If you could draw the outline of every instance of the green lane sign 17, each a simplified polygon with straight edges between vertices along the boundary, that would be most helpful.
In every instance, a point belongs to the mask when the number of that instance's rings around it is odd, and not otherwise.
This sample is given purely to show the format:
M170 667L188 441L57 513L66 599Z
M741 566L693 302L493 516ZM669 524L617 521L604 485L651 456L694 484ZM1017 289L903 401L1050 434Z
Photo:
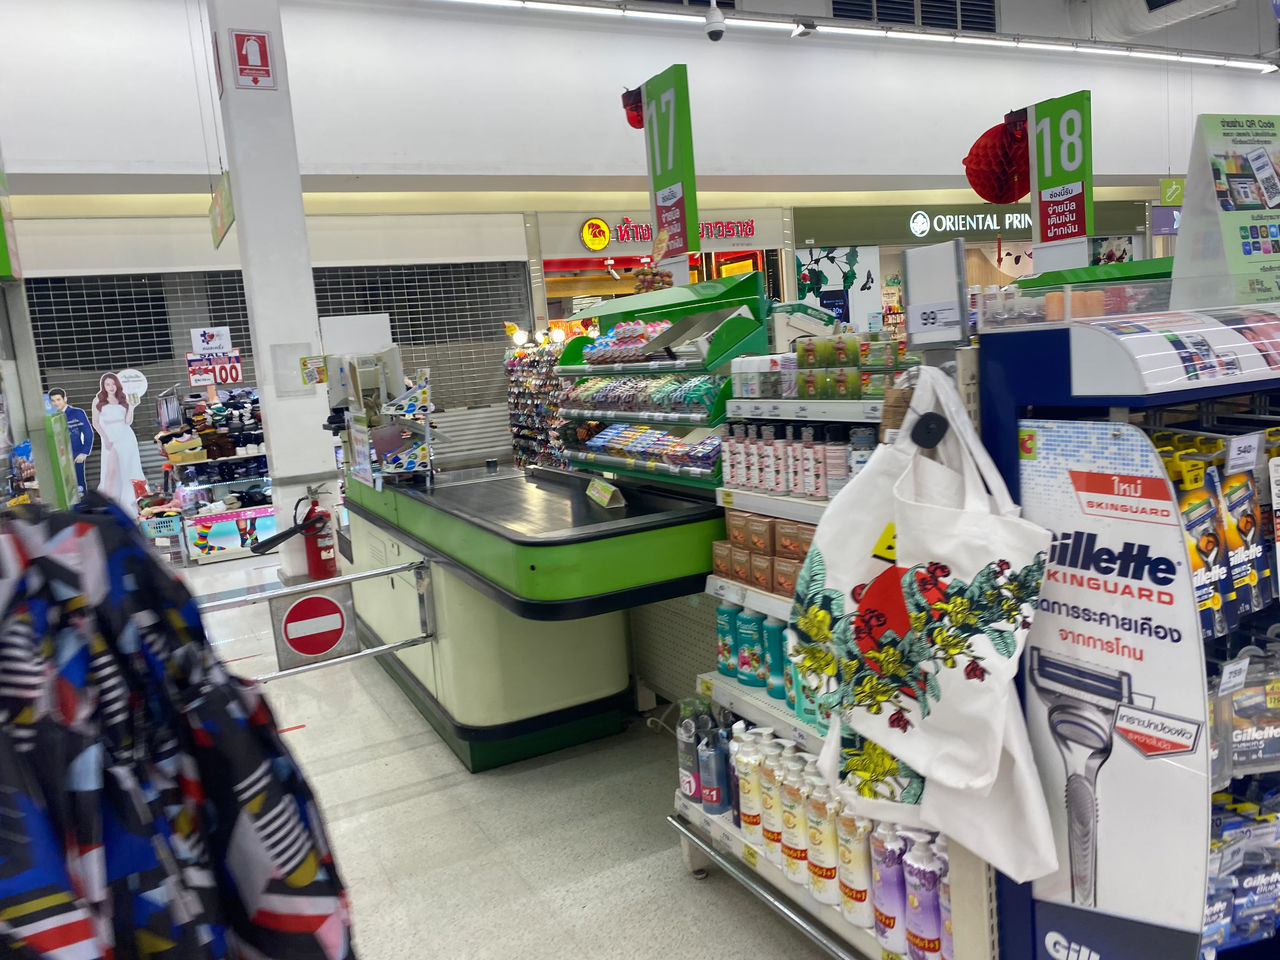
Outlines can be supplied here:
M654 213L654 260L658 260L699 251L698 219L687 71L685 64L676 64L646 82L642 89L647 160Z
M1069 95L1040 102L1028 108L1033 207L1036 212L1034 242L1041 243L1084 239L1093 233L1093 184L1090 91L1079 91Z

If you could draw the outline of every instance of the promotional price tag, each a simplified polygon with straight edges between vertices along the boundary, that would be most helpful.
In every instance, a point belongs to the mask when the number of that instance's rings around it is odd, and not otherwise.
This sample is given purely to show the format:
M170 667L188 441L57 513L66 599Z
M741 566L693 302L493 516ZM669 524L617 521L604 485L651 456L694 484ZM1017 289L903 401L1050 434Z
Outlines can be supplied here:
M712 830L712 824L710 816L704 813L700 817L700 824L705 833L711 834Z
M746 864L756 870L758 863L758 850L749 844L744 844L743 855L743 859Z
M713 696L713 684L710 678L705 677L700 679L699 687L699 691L701 695L709 698Z
M958 343L965 339L963 327L964 319L961 314L960 304L952 300L933 303L909 304L907 310L907 331L912 342L917 345L925 345L951 343Z
M725 488L721 493L721 505L726 508L733 508L734 504L734 498L733 491Z
M1249 664L1249 657L1244 657L1223 666L1219 687L1219 695L1226 695L1242 689L1245 683Z
M808 418L807 405L802 404L797 406L794 413L794 417L800 419L804 419Z
M1226 463L1226 470L1228 474L1243 472L1252 472L1257 466L1259 452L1263 445L1263 433L1256 432L1229 439Z
M190 386L230 386L243 383L243 371L239 351L234 349L228 354L186 354L189 382Z
M802 750L808 750L808 736L805 730L798 728L794 728L792 732L792 738Z

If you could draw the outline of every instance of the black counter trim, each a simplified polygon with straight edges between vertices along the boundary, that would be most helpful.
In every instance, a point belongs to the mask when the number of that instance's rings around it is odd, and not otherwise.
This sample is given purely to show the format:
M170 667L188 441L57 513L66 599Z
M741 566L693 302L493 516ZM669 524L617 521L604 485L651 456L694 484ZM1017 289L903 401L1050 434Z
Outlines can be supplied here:
M542 731L563 724L612 710L631 711L631 695L629 686L612 695L543 714L491 726L474 726L458 723L396 654L376 657L389 672L394 673L396 681L403 688L410 688L418 706L427 710L459 740L471 743L499 741ZM365 648L384 646L380 637L357 616L357 631Z
M521 618L538 621L562 621L580 619L704 592L707 573L702 573L640 586L620 591L558 601L533 600L521 597L476 572L359 504L349 501L346 505L349 511L406 543L436 564L447 568L470 586Z

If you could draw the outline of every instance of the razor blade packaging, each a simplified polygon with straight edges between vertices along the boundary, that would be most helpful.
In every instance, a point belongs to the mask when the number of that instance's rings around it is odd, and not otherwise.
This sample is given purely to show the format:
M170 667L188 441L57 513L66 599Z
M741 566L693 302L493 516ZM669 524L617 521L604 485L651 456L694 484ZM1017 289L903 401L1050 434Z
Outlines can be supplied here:
M1252 520L1244 519L1234 540L1223 524L1224 510L1241 519L1253 512L1247 489L1228 481L1220 503L1216 487L1176 491L1151 439L1131 424L1022 420L1021 494L1026 514L1054 531L1039 607L1028 642L1025 693L1027 723L1051 813L1060 868L1033 884L1034 898L1200 936L1208 853L1209 738L1203 637L1224 628L1233 613L1216 586L1228 577L1232 543L1248 546ZM1251 565L1236 565L1242 588L1252 587Z
M791 626L797 641L791 653L809 683L820 684L819 708L833 713L820 765L827 777L843 776L855 784L864 815L943 831L1012 877L1025 880L1055 869L1046 803L1038 783L1013 682L1039 594L1049 537L1047 530L1023 520L975 432L952 381L937 369L924 368L896 443L882 446L825 511L799 577Z

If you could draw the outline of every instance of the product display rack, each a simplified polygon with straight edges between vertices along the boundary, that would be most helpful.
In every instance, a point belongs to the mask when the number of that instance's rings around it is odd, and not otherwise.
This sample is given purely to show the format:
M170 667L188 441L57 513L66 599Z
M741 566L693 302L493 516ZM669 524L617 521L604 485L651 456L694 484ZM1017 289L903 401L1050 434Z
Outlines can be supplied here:
M509 381L507 402L513 449L517 466L535 465L556 466L563 462L554 425L559 414L556 404L560 381L552 372L562 349L560 344L550 343L545 345L517 348L507 356L505 366Z
M829 504L829 500L773 495L742 489L723 487L717 490L717 503L727 509L736 509L786 520L816 524Z
M732 398L727 403L727 417L734 419L762 419L809 420L831 422L880 423L883 409L883 400L804 400L752 399Z
M599 303L574 315L570 320L594 324L604 333L623 321L667 320L672 325L648 344L653 354L668 353L667 357L630 362L584 363L585 352L595 341L590 336L577 337L567 342L553 373L564 378L651 375L678 373L698 374L723 373L731 359L747 353L763 353L769 348L765 321L770 313L762 273L755 273L650 292ZM663 481L706 489L718 488L722 480L718 461L711 467L672 464L664 461L619 456L578 446L565 446L564 460L577 466L619 476ZM575 407L559 410L561 420L629 423L696 428L715 427L724 421L731 387L727 377L708 413L595 409ZM699 357L675 356L674 349L697 339Z
M769 861L762 850L745 841L729 816L710 816L675 791L675 814L667 820L681 835L686 864L693 870L703 866L704 859L714 862L803 931L830 955L843 960L899 960L898 955L883 950L872 931L846 922L838 906L817 903L808 889L786 879L780 866ZM952 843L950 863L955 960L993 960L997 957L994 874L990 867L958 844ZM821 749L822 736L816 727L800 721L784 701L769 697L764 689L748 687L716 671L698 677L698 692L754 725L772 726L776 734L795 741L800 749L811 752Z
M1039 616L1028 640L1029 655L1061 659L1076 676L1124 679L1119 703L1128 711L1154 710L1171 729L1196 730L1196 740L1145 767L1141 778L1117 776L1134 752L1121 744L1094 775L1092 813L1082 822L1068 800L1067 823L1098 821L1111 833L1095 835L1094 866L1097 887L1083 903L1075 881L1036 893L1001 878L1002 954L1022 957L1053 933L1104 956L1121 955L1134 960L1197 960L1201 955L1200 932L1185 922L1205 916L1204 880L1210 873L1211 723L1206 707L1206 655L1231 657L1244 640L1233 633L1204 643L1184 525L1191 526L1181 486L1167 473L1150 435L1131 424L1140 417L1150 431L1214 420L1212 400L1229 400L1232 412L1243 408L1238 401L1280 389L1280 380L1265 351L1257 354L1251 344L1271 342L1265 326L1278 307L1270 305L1223 309L1230 322L1218 322L1216 311L1108 316L982 330L980 382L984 440L1028 519L1090 545L1087 551L1051 554ZM1097 609L1111 614L1100 592L1086 593L1095 549L1109 544L1174 558L1177 568L1157 606L1112 601L1136 625L1088 630L1084 623L1101 623ZM1059 737L1045 712L1072 695L1065 683L1046 696L1047 684L1029 659L1022 696L1032 742L1050 805L1064 802L1048 781L1061 779L1070 754L1066 739L1050 748L1038 728ZM1126 643L1145 646L1145 662L1061 642L1088 632L1103 633L1121 651ZM1260 960L1278 955L1275 938L1215 949L1219 960ZM1180 627L1190 642L1159 643L1137 629L1143 618ZM1056 476L1072 478L1061 484L1072 496L1045 492ZM1263 328L1251 331L1236 311L1251 312ZM1029 410L1052 408L1057 419L1032 419ZM1093 576L1114 595L1118 577ZM1146 520L1163 508L1174 514L1170 521ZM1144 512L1108 507L1126 499ZM1160 856L1143 856L1158 835ZM1099 477L1113 488L1088 486L1088 477ZM1146 891L1141 898L1122 899L1131 888ZM1265 495L1265 457L1258 491ZM1117 726L1107 734L1117 741L1122 735ZM1104 562L1100 573L1117 573ZM1083 569L1082 585L1071 580Z
M785 621L789 619L793 604L792 598L765 592L742 583L726 579L716 575L710 575L707 580L706 593L712 596Z

